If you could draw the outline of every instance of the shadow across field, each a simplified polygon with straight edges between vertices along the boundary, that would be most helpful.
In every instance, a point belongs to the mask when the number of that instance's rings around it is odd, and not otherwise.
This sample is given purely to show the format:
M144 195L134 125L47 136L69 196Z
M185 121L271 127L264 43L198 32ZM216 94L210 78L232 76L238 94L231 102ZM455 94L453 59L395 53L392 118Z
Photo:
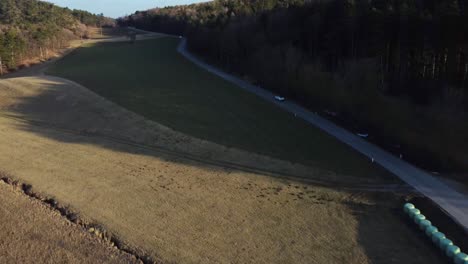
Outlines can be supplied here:
M368 191L407 191L408 188L383 172L378 167L372 168L373 164L367 164L369 171L375 173L359 177L339 173L332 170L311 167L285 161L274 159L261 155L223 146L180 133L146 119L112 103L84 88L69 81L58 78L45 76L27 78L11 79L9 83L15 85L16 92L21 91L27 95L18 96L13 94L3 96L5 105L0 117L16 120L16 127L22 131L26 131L61 142L96 145L103 148L121 152L128 152L157 157L172 161L191 163L195 162L201 165L213 166L263 174L280 178L297 180L321 185ZM10 97L10 104L6 99Z
M82 48L52 66L47 73L76 81L105 98L148 119L185 134L222 145L314 167L347 175L373 178L376 174L383 175L387 172L379 169L368 160L335 139L279 108L194 65L175 51L179 40L174 38L161 38L156 40L139 41L133 45L126 43L110 43L93 45Z
M399 199L393 195L380 193L373 196L377 204L371 204L347 202L348 207L358 223L357 231L358 235L358 243L364 250L369 257L370 263L425 263L429 261L431 263L451 263L451 259L447 258L425 235L411 220L407 219L402 210L403 199ZM404 261L401 256L405 256Z

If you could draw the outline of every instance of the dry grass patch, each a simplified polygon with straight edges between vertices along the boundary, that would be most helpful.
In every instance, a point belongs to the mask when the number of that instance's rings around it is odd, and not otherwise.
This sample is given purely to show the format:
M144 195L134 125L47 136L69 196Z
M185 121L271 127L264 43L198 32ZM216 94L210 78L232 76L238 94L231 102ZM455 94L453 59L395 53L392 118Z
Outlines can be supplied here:
M108 245L101 243L98 239L76 225L71 223L62 217L59 213L52 210L40 202L29 197L0 181L0 198L2 202L0 206L0 263L123 263L137 263L136 259L113 248Z

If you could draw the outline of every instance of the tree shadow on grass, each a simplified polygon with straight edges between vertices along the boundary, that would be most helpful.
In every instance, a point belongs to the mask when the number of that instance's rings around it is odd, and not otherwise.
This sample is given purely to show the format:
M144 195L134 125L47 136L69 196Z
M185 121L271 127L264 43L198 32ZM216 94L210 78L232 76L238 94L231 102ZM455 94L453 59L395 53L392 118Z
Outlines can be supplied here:
M23 86L26 93L21 96L16 96L13 105L4 107L2 116L18 120L17 128L24 131L28 131L60 142L90 144L121 152L141 153L150 156L162 157L167 160L175 160L180 163L187 162L191 163L196 162L200 166L220 167L269 175L281 178L298 180L318 184L337 187L376 190L387 188L393 188L407 190L405 186L394 179L378 177L373 178L365 177L361 178L339 174L327 170L308 167L255 154L194 138L170 129L148 120L121 107L70 81L55 77L45 76L9 80L16 86L17 91L21 91Z
M149 119L191 136L220 144L280 159L287 160L357 177L391 177L386 171L371 163L371 160L359 154L351 148L302 120L276 106L197 66L176 52L178 39L164 38L155 41L140 41L132 45L122 43L100 44L80 49L76 53L53 65L49 70L51 74L77 81L91 90L115 103Z
M347 204L358 223L358 243L362 247L372 263L451 263L451 259L447 258L438 247L433 244L417 226L404 215L402 208L403 201L390 194L372 195L377 198L376 204L348 203Z

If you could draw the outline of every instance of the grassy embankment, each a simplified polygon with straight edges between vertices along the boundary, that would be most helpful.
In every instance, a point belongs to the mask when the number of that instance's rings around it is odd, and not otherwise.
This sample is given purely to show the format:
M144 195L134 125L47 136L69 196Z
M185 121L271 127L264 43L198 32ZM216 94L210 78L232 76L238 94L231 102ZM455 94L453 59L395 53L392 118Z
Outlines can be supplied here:
M171 37L153 40L141 41L133 45L126 43L111 43L87 45L60 61L48 70L48 74L56 75L76 81L112 101L161 124L190 135L218 143L299 163L310 165L348 175L368 176L386 173L371 164L369 160L357 154L352 150L324 133L276 107L201 69L188 61L175 51L179 40Z

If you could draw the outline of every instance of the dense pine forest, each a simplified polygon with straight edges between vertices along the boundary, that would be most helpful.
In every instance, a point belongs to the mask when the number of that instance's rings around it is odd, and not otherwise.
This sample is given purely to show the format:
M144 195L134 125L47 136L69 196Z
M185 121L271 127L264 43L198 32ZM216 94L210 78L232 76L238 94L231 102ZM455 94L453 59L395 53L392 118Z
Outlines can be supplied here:
M120 26L131 26L154 31L185 35L188 39L189 48L207 60L258 84L295 100L313 109L336 113L336 120L355 130L369 132L373 140L395 152L404 153L405 157L429 169L449 171L466 171L468 164L468 124L466 116L468 100L465 95L468 89L468 0L331 0L327 1L303 0L217 0L207 3L152 9L119 19Z
M0 0L0 57L2 67L6 69L14 69L21 63L26 60L33 58L38 58L45 59L49 52L66 46L71 39L82 37L86 37L87 31L87 26L99 26L112 25L114 21L101 15L95 15L85 11L62 8L49 3L35 0Z

